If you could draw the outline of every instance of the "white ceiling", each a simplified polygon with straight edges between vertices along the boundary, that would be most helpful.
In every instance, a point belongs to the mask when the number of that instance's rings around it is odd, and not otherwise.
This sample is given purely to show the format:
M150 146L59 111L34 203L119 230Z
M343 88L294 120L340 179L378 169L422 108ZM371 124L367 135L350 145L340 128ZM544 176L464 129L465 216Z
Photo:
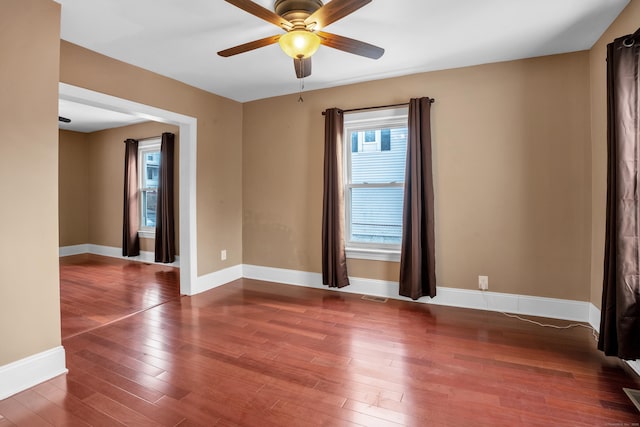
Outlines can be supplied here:
M631 0L373 0L370 4L328 27L327 31L383 47L386 53L377 61L322 46L313 57L313 74L305 80L305 91L415 73L589 49ZM298 92L299 88L291 59L282 52L277 44L228 58L217 56L219 50L283 32L279 28L220 0L57 0L62 6L61 38L113 58L127 62L213 93L242 102ZM273 0L253 0L272 11Z
M70 123L59 122L59 128L61 129L87 133L139 123L148 121L148 119L110 110L78 103L73 101L63 99L59 99L59 116L71 119Z

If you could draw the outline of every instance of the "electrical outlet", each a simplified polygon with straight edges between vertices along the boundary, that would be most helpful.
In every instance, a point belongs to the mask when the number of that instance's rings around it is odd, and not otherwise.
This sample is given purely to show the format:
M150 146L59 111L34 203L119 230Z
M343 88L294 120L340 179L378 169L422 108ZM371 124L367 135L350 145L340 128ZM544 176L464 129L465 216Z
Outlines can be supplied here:
M220 260L221 259L223 261L227 259L227 253L226 248L225 250L221 250Z
M488 290L488 285L489 287L488 280L488 276L478 276L478 285L480 290Z

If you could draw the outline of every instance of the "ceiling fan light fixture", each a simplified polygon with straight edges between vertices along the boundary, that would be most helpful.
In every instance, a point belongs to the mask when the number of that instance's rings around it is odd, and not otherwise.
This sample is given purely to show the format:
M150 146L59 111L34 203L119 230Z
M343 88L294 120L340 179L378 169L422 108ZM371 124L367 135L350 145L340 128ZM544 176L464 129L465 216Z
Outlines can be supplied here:
M307 30L292 30L283 35L279 39L279 44L282 50L289 56L295 59L309 58L317 51L320 45L320 37L316 34Z

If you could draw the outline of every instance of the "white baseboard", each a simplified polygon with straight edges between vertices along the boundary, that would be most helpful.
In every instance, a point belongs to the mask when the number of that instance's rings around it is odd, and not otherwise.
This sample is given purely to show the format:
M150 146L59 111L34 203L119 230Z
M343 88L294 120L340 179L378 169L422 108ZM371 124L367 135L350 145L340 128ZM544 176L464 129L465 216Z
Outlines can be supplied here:
M59 257L88 253L134 261L164 265L168 265L176 267L180 267L179 256L176 256L174 263L157 263L154 261L155 257L154 252L146 251L140 251L140 255L135 257L123 257L121 248L90 244L81 244L83 245L78 245L62 247L59 248Z
M431 299L427 297L421 298L415 302L501 312L583 322L587 322L592 325L597 324L592 318L596 318L595 312L596 308L591 303L579 301L481 291L442 287L437 287L437 297ZM349 277L350 285L343 288L329 288L322 285L322 277L321 273L315 273L251 265L243 265L243 277L253 279L337 291L378 296L401 300L414 301L409 298L398 295L398 282L393 282L361 278Z
M599 333L600 324L601 318L601 311L595 305L591 304L589 306L589 318L588 322L592 327L595 331Z
M0 401L13 395L59 375L67 373L64 348L59 346L0 367Z
M80 254L89 253L89 244L82 244L78 245L59 247L59 257L71 256Z
M626 364L634 371L636 375L640 376L640 360L636 360L625 360Z
M197 282L193 288L192 286L192 295L198 294L241 278L243 277L243 265L236 265L231 267L201 276L197 277Z

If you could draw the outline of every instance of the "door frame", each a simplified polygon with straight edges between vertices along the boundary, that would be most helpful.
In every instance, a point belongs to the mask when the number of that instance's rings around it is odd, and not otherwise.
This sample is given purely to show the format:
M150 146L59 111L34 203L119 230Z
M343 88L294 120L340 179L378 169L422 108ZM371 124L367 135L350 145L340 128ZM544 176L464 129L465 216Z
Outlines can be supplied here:
M196 209L196 174L197 118L143 104L60 82L59 87L59 98L87 105L106 109L132 115L154 121L178 126L180 130L179 159L179 212L180 292L184 295L193 295L197 282L197 232Z

